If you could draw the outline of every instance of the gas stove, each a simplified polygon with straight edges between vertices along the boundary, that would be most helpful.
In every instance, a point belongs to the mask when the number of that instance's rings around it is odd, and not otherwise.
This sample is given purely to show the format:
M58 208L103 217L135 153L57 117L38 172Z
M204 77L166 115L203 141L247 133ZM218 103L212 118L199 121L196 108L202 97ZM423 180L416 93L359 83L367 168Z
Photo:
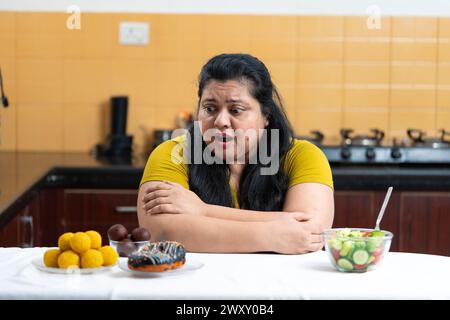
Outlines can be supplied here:
M304 136L298 136L297 138L310 141L320 147L332 164L423 164L450 164L450 139L445 138L450 136L450 131L439 130L439 136L435 137L427 138L424 131L417 129L407 129L407 138L400 141L393 139L392 143L385 143L383 140L385 135L383 131L378 129L371 129L371 134L355 135L353 129L341 129L340 134L342 139L340 145L330 145L322 144L325 136L319 131L314 131L312 137Z

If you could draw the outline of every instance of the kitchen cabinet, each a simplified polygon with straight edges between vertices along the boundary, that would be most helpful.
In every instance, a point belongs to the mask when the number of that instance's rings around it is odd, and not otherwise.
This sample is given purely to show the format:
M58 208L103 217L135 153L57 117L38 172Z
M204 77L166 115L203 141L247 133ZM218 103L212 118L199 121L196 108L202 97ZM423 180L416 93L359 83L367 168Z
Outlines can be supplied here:
M391 246L391 251L396 251L445 255L450 256L450 192L412 192L400 191L392 194L381 224L382 229L393 232L394 236ZM385 196L385 192L375 191L335 191L335 216L333 224L334 228L344 227L373 228L379 211Z
M440 192L431 193L411 192L405 192L401 194L400 205L400 233L399 235L402 251L443 255L450 255L450 193Z
M25 207L19 212L15 216L0 232L0 247L21 247L25 248L39 245L39 235L37 231L38 229L40 209L39 206L39 197L38 192L32 195L31 199Z
M123 224L129 231L138 226L136 204L138 191L134 189L98 189L46 188L34 192L28 203L0 232L0 246L18 246L22 247L41 246L56 246L59 235L69 231L85 231L91 229L99 231L104 239L107 239L107 231L110 226L117 223ZM391 197L380 227L394 233L391 251L437 254L450 256L450 192L426 192L394 191ZM335 192L335 214L333 227L346 227L373 228L385 195L384 191L339 191Z
M84 189L72 189L50 188L36 192L32 199L0 232L0 246L15 246L22 247L45 246L57 246L58 237L65 232L71 232L93 230L100 232L104 240L102 244L107 244L107 231L111 225L118 223L123 224L129 231L138 226L136 208L137 190Z
M122 224L130 231L138 226L136 206L138 191L134 190L83 189L64 189L60 195L62 198L63 207L61 211L60 227L60 233L68 231L86 231L90 229L98 231L104 239L107 239L107 231L110 226L118 223Z

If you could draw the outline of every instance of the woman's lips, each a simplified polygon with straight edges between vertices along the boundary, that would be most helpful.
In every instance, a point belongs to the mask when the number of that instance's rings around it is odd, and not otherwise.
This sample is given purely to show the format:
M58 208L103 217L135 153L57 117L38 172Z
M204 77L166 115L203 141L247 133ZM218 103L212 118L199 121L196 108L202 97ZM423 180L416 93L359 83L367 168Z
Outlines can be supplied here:
M226 148L230 146L234 141L234 138L231 136L224 134L223 135L217 136L215 136L214 143L220 147L222 148Z

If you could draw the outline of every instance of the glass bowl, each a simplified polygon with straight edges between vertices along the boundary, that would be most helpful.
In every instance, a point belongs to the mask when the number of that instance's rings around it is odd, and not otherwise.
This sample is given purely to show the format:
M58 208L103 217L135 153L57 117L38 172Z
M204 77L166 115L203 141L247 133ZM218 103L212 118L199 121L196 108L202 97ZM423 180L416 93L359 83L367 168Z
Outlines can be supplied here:
M336 228L326 230L321 234L324 241L324 246L331 262L336 269L342 272L356 272L361 273L377 269L381 264L385 255L389 250L393 236L391 232L382 230L377 232L373 229L353 228Z
M116 241L109 239L109 243L111 247L112 247L116 250L120 257L128 257L133 254L134 254L143 247L150 244L150 241L141 241L135 242L128 240Z

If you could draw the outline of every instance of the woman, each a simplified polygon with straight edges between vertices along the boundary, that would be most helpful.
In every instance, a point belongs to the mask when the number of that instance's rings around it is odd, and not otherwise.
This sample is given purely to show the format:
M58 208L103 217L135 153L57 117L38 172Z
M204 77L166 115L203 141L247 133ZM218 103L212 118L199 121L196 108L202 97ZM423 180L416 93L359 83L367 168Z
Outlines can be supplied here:
M202 69L199 78L197 119L199 126L193 126L186 135L162 143L151 154L145 168L138 196L138 216L140 226L148 228L152 234L152 240L175 240L184 244L189 252L275 252L289 254L298 254L320 250L322 246L320 232L331 227L334 213L333 185L330 167L326 158L319 148L308 142L294 139L293 132L284 112L276 89L264 64L255 57L245 54L221 54L210 59ZM269 161L263 158L264 153L258 152L265 146ZM214 160L212 164L204 159L207 154ZM200 154L201 161L191 161ZM246 132L244 136L236 132Z

